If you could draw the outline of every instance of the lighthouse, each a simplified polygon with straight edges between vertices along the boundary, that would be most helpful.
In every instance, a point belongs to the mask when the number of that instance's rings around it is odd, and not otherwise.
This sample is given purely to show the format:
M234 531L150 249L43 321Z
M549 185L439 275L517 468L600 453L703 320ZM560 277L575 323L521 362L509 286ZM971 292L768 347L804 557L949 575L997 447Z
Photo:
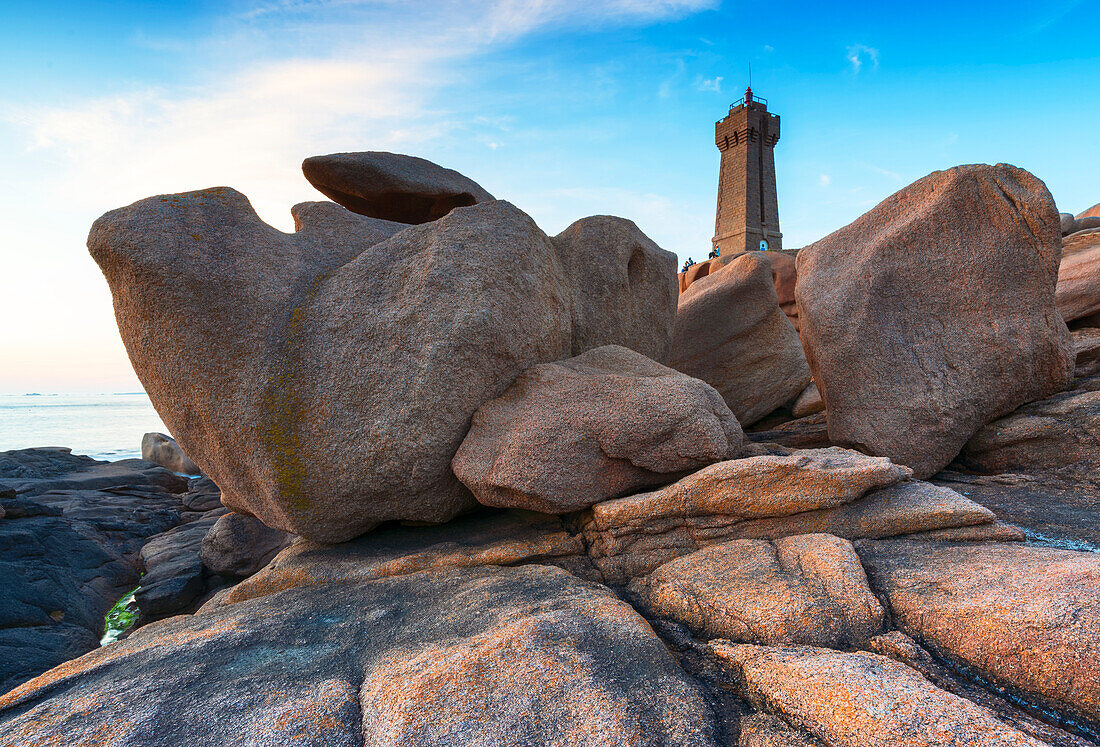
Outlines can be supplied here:
M755 96L749 86L742 100L732 105L727 116L715 124L716 143L721 155L715 230L712 246L724 255L754 250L781 250L782 242L779 221L774 159L774 148L780 137L780 116L768 112L766 99Z

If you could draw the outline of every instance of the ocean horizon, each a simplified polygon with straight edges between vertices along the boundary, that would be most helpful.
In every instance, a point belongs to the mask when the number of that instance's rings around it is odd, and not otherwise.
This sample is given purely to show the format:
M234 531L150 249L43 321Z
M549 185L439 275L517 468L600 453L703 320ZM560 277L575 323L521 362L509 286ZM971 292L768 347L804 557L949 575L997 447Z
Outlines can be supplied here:
M109 461L141 457L141 436L152 431L168 433L164 425L145 392L130 392L83 394L41 393L33 392L22 394L0 394L0 451L37 447L57 446L71 448L74 453Z

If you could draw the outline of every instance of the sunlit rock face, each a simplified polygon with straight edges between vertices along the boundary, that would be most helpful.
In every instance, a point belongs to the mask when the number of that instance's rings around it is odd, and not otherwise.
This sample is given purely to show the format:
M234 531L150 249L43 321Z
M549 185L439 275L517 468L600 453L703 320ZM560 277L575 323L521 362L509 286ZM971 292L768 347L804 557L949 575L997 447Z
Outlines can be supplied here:
M1072 378L1074 357L1068 331L1054 304L1060 254L1060 219L1044 183L1026 171L1002 164L961 166L931 174L898 192L849 225L798 252L796 297L802 342L826 408L829 440L910 465L917 477L930 476L948 464L981 426L1025 403L1063 389Z

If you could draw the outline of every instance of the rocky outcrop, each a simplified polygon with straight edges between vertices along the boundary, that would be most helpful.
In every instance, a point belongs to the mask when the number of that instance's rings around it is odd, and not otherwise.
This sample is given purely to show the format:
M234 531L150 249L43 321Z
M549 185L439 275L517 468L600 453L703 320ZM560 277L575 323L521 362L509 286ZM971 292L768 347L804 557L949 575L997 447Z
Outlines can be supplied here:
M716 642L710 646L719 659L727 663L754 705L775 713L833 747L945 747L994 746L1043 747L1043 743L999 720L994 713L964 698L939 690L913 669L888 658L868 652L849 653L822 648L800 647L777 648Z
M676 276L676 255L659 247L629 220L611 216L593 216L578 220L552 239L571 287L573 313L572 354L578 355L588 350L607 345L618 345L629 348L660 363L667 363L677 303Z
M623 347L605 345L568 360L539 365L523 373L503 395L479 408L452 464L455 474L484 505L530 509L550 513L567 513L644 488L669 483L686 473L739 454L742 440L741 428L719 394L709 385L661 365Z
M806 534L769 540L738 540L712 546L663 565L644 578L632 581L630 587L647 613L680 621L699 636L770 645L803 644L839 648L865 641L881 631L884 611L871 590L851 542L828 534Z
M150 462L135 460L108 463L73 454L67 449L26 449L0 453L0 503L7 515L0 523L0 678L0 693L97 647L104 630L104 616L120 597L139 584L139 552L150 537L182 522L180 493L187 488L187 481Z
M814 377L827 407L829 439L912 467L917 477L930 476L950 462L978 428L1024 404L1063 389L1072 377L1072 352L1067 330L1053 303L1059 256L1059 217L1045 185L1029 173L1013 167L977 165L936 172L889 197L857 221L799 252L797 297L801 322L801 336Z
M501 394L519 373L537 363L567 357L571 339L570 294L553 244L526 215L504 201L457 209L432 223L409 227L356 215L334 205L297 208L298 232L286 235L262 222L239 192L217 189L147 199L102 216L92 228L88 245L111 285L119 327L135 368L172 434L221 489L225 506L255 516L271 527L323 541L345 541L388 519L443 522L476 504L450 470L450 463L479 405ZM165 349L189 349L187 365L162 354ZM508 267L508 273L488 273L493 267Z
M1095 675L1100 656L1100 554L1000 543L932 543L897 540L865 543L858 549L873 586L888 603L897 626L936 653L1030 701L1077 715L1094 724L1100 722L1100 682Z
M226 576L249 576L259 571L271 561L277 553L289 545L293 539L292 535L268 527L253 517L229 512L217 518L201 541L201 562L204 568L215 574Z
M1067 323L1100 313L1100 230L1067 236L1063 242L1063 254L1059 267L1056 291L1056 302L1058 310Z
M1095 205L1076 215L1076 219L1082 219L1092 217L1100 217L1100 203Z
M200 550L203 539L219 519L227 513L227 509L219 508L208 512L186 523L151 538L142 548L139 555L143 572L135 597L140 613L140 620L143 624L176 614L193 612L199 601L208 591Z
M794 400L810 381L810 375L797 333L780 308L772 278L770 263L758 251L737 256L719 270L695 282L680 296L673 335L671 362L673 368L705 381L718 390L743 426L751 425L775 409Z
M185 454L173 438L164 434L152 432L143 436L141 446L142 459L152 462L174 472L190 475L199 475L202 471Z
M595 734L610 744L700 747L716 744L714 715L698 687L675 664L665 647L641 617L614 595L553 567L439 570L323 588L302 587L190 617L179 617L143 628L127 640L96 651L0 697L0 746L12 747L63 741L69 744L108 740L118 744L136 741L151 747L196 743L459 745L464 744L587 745Z
M427 160L407 155L384 152L353 152L309 157L302 163L302 171L313 186L335 202L356 213L378 219L409 224L421 224L442 218L456 208L492 201L493 197L479 185L456 171L439 166Z
M608 584L624 584L676 558L731 539L758 538L774 539L795 534L826 533L850 539L885 536L992 523L994 514L951 490L917 482L901 482L910 472L882 459L835 448L750 457L716 464L658 491L598 503L582 515L579 522L592 560Z
M1070 480L1095 481L1100 464L1100 390L1074 389L1022 407L1010 414L983 427L967 442L958 462L969 469L984 473L1048 473Z

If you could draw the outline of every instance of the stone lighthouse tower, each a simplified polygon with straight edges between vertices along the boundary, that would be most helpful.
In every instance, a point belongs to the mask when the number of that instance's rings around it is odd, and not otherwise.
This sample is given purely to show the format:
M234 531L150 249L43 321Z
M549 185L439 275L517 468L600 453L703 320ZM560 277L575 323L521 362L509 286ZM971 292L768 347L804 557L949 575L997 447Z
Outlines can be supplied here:
M732 106L727 116L715 124L716 144L721 153L721 159L715 232L712 243L723 255L753 250L780 250L782 246L779 222L774 161L774 148L780 136L780 116L767 112L767 101L753 95L749 86L743 100Z

